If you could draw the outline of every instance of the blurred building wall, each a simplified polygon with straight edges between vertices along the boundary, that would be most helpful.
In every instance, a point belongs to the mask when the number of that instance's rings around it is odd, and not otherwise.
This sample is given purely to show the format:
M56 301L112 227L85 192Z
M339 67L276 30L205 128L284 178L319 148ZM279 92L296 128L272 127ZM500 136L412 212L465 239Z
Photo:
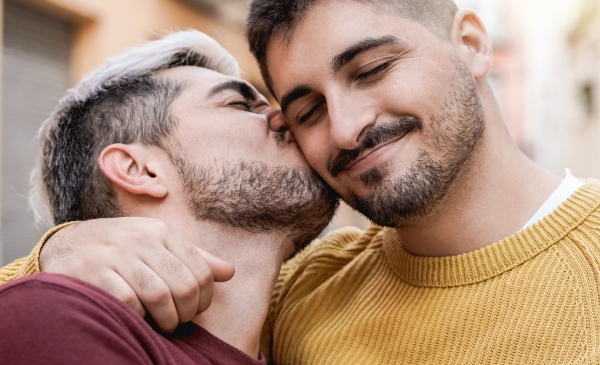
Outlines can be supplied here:
M600 0L587 0L582 6L574 26L571 30L568 39L571 53L569 61L573 69L573 94L574 100L573 123L569 142L569 150L567 161L574 171L596 178L600 178Z
M27 208L28 176L37 154L37 146L32 140L38 129L41 121L45 119L69 85L69 60L71 48L72 34L70 25L26 8L10 3L4 4L3 64L2 135L2 187L1 191L2 211L2 241L6 243L3 250L3 256L8 260L19 257L31 248L31 242L36 242L42 233L34 228L31 215Z
M494 61L489 78L511 135L526 154L541 166L559 175L563 174L565 168L571 168L576 176L600 178L600 123L598 110L600 73L600 21L599 0L455 0L459 7L471 7L480 14L491 36L494 47Z
M201 30L216 39L236 57L245 73L243 76L260 87L264 88L258 69L246 45L243 32L243 23L237 20L229 20L217 13L208 11L202 7L203 1L181 0L21 0L17 2L54 17L71 23L74 29L73 52L71 58L72 83L76 83L82 76L102 63L110 56L118 54L129 47L137 45L144 41L152 39L171 31L193 28Z

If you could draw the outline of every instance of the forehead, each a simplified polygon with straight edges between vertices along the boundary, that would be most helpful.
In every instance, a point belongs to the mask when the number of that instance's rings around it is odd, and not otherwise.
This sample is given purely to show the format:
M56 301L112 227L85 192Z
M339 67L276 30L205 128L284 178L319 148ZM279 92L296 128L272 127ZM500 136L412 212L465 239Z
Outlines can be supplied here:
M260 100L265 98L249 83L240 78L223 74L206 68L191 66L180 66L158 72L156 76L172 79L184 83L187 87L182 94L192 95L197 99L208 99L213 89L218 86L231 81L246 85ZM235 88L226 88L230 90L235 90Z
M346 1L334 0L325 2L321 1L311 7L300 23L288 34L278 34L271 39L267 46L267 67L273 83L273 88L278 98L281 96L283 80L294 80L298 82L305 82L306 76L315 72L322 73L326 71L333 73L331 66L334 56L365 39L372 38L378 38L392 35L406 44L414 44L432 41L436 39L430 31L419 23L390 12L384 12L380 7L355 1Z

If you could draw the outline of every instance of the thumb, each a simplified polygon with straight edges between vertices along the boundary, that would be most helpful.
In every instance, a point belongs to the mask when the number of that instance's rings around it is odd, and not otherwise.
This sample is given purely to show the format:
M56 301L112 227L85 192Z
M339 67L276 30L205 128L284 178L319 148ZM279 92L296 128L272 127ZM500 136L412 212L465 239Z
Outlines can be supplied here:
M196 247L197 250L201 253L203 257L210 266L212 270L215 283L216 282L224 282L228 281L233 278L235 273L235 269L234 265L228 262L222 260L211 254L206 251Z

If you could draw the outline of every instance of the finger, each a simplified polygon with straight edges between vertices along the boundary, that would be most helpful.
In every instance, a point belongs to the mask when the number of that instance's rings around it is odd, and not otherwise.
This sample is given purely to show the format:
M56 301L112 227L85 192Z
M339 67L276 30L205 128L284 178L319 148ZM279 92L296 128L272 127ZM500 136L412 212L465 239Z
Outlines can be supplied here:
M158 327L166 333L172 333L179 323L179 316L168 285L163 280L163 279L144 263L139 262L125 270L117 269L117 273L125 280L134 291L150 316L154 319ZM126 266L120 264L121 269Z
M180 259L165 249L159 254L154 254L143 259L147 266L164 281L169 288L172 297L179 317L179 321L183 323L188 322L194 318L198 313L200 298L200 288L198 280L194 274L182 263ZM212 297L212 275L209 271L205 275L207 283L203 283L203 288L206 296ZM208 265L204 263L205 270L211 270Z
M235 272L234 266L230 263L226 262L199 248L194 245L173 229L168 230L165 245L168 249L171 252L183 262L190 271L195 274L202 290L203 283L208 280L212 281L223 282L230 280L233 276ZM209 264L211 277L207 277L209 273L203 266Z
M109 293L130 307L142 317L146 316L146 311L144 307L135 292L127 282L116 272L112 270L106 270L105 272L95 277L95 282L90 282L93 284Z
M181 261L194 276L196 281L196 285L199 291L199 295L196 303L196 313L201 313L207 309L212 301L214 277L213 276L213 268L209 262L204 257L205 254L212 262L217 261L219 266L225 266L227 271L227 266L231 266L231 271L233 271L232 265L224 262L205 252L197 249L196 246L188 241L175 230L170 230L165 240L165 245L170 252ZM191 289L181 288L181 292L186 293L190 293ZM219 279L223 279L222 269L219 267ZM185 308L189 308L189 304L185 304ZM171 269L178 269L174 265ZM168 276L168 273L163 274Z
M213 278L215 282L224 282L228 281L232 279L235 273L235 269L234 265L228 262L224 261L201 249L197 247L194 248L201 253L203 257L210 266L212 268Z

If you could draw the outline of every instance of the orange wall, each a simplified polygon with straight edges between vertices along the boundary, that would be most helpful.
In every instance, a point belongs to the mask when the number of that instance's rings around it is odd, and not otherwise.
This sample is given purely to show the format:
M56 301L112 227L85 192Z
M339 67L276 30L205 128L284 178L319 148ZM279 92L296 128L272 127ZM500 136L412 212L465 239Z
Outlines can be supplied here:
M74 48L71 60L72 80L73 85L84 75L101 64L109 57L117 54L128 48L157 37L169 31L196 28L215 38L237 58L243 71L242 76L253 83L263 92L264 88L258 68L246 45L242 25L238 24L229 24L221 18L210 17L192 6L176 0L22 0L36 8L73 23L75 28Z

